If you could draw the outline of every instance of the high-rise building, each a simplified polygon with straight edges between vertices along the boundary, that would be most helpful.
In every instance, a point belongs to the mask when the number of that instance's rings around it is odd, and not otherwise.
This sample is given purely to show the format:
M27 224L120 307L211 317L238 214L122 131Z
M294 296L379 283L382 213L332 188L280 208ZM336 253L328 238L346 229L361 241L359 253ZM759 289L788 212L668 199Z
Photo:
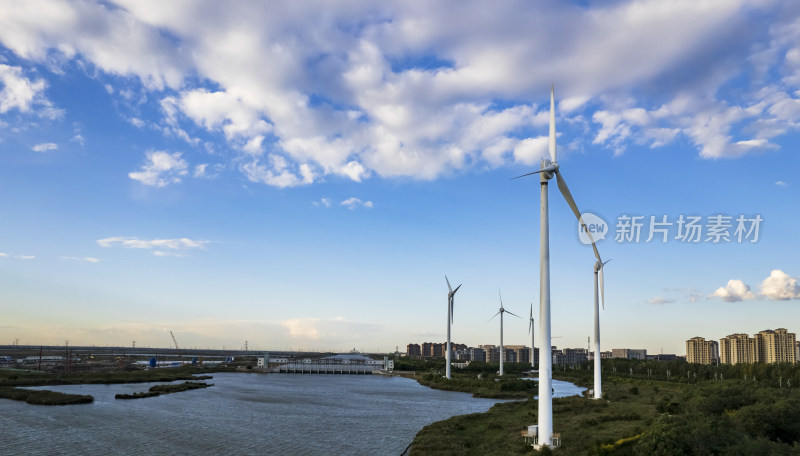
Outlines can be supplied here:
M755 339L749 337L747 334L738 333L729 335L720 340L720 346L721 363L726 364L732 364L753 363L757 362L756 358Z
M699 364L711 364L716 363L719 357L719 345L716 341L710 340L706 340L702 337L695 337L686 341L687 362Z
M411 359L417 359L421 358L421 349L419 344L408 344L407 347L407 357Z
M775 330L765 330L755 334L752 338L745 334L732 334L720 340L721 362L727 364L754 363L796 363L798 359L798 351L795 333L790 333L784 328L779 328Z
M756 345L761 363L796 363L797 359L795 353L796 334L788 332L786 328L779 328L775 330L764 330L755 335Z

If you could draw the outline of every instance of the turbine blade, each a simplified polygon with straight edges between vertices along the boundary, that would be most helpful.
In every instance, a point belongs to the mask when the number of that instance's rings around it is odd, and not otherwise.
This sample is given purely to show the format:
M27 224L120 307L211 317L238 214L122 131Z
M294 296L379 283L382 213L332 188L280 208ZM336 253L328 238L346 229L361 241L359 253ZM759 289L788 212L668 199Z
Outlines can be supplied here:
M529 323L528 333L530 334L532 329L533 320L530 320Z
M603 269L605 269L601 266L599 270L599 284L601 301L603 310L604 310L604 274Z
M503 308L502 296L499 288L498 287L498 291L501 307L500 305L501 312Z
M517 179L523 177L529 176L535 174L545 172L552 172L557 170L557 167L553 165L549 165L539 170L529 173L518 176L510 179L511 180Z
M555 163L557 162L556 155L556 134L555 121L554 98L554 85L551 85L551 100L550 115L549 138L549 151L551 162Z
M582 219L581 214L563 177L561 172L556 173L558 187L566 201L592 242L592 248L597 259L601 264L602 262L601 258L597 249L595 241L593 237Z
M491 317L488 321L490 321L494 319L498 314L501 314L501 312L499 311ZM502 316L501 317L502 319Z
M516 317L521 319L521 317L507 310L504 310L505 313L508 313Z
M449 282L449 279L445 276L449 291L451 293L453 292L452 288Z
M460 286L459 284L455 290L452 290L452 294L455 295L455 294L461 286L461 283Z

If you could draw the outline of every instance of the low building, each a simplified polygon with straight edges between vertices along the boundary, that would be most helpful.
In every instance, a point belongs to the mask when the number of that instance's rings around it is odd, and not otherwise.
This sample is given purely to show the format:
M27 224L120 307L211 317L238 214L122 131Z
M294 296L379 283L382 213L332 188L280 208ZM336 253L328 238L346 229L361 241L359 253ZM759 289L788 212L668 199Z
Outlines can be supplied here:
M646 349L630 349L624 348L622 349L612 349L612 358L636 359L647 360L647 353Z

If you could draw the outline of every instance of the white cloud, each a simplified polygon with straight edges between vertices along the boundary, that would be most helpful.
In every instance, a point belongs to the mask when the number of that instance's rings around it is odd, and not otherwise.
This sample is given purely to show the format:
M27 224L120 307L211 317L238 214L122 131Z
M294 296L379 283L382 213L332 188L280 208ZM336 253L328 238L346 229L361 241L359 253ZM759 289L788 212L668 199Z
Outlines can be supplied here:
M281 325L285 327L289 332L289 336L296 338L301 338L315 340L319 340L320 336L320 331L317 327L317 325L321 320L317 318L292 318L294 319L282 320Z
M36 145L32 147L32 150L36 152L45 152L58 149L58 145L54 143L42 143Z
M0 257L8 257L8 254L3 252L0 252Z
M210 242L206 240L194 240L186 238L158 239L147 240L136 237L111 237L102 239L96 241L99 246L104 247L111 247L118 246L128 248L152 250L153 255L158 256L182 256L184 251L195 249L203 249Z
M667 298L659 297L661 296L657 296L647 301L651 304L656 305L662 305L676 302L675 299Z
M314 180L314 175L309 164L300 164L296 172L293 172L290 168L289 162L283 156L271 154L268 158L269 165L261 163L259 159L254 159L246 164L241 165L241 169L250 182L261 182L270 185L283 188L311 184Z
M788 183L782 180L779 180L775 182L776 187L777 186L784 187L788 186Z
M370 209L374 207L373 201L363 201L354 197L341 201L340 205L344 206L351 210L353 210L357 208L362 207Z
M620 154L631 144L659 147L687 137L704 159L731 158L778 148L775 137L800 128L800 45L799 11L780 2L736 0L714 2L642 0L591 3L580 7L565 1L538 5L513 0L486 10L479 1L399 2L374 5L368 2L323 2L310 8L293 5L277 10L261 3L202 4L140 0L116 0L113 7L101 2L0 3L0 43L20 58L56 67L75 60L95 72L141 81L146 96L162 110L163 122L150 122L131 115L128 120L139 127L149 125L196 145L207 134L236 152L231 163L251 181L279 187L307 185L330 173L359 182L373 175L429 179L465 169L536 163L546 150L546 104L548 86L556 81L561 123L586 126L586 137ZM1 66L9 80L0 99L0 110L31 109L42 96L45 82L25 78L18 67ZM179 181L180 171L167 176L147 169L130 174L147 185L162 186ZM106 87L110 97L125 97L126 88ZM741 79L753 80L752 85L729 86ZM452 11L460 10L459 21L452 20Z
M17 259L26 260L30 260L35 259L35 256L33 255L15 255L16 260Z
M752 299L756 296L750 291L750 287L740 280L731 278L725 287L718 288L713 294L709 296L710 298L717 297L727 302L737 302L739 301Z
M142 166L141 171L131 172L128 174L131 179L137 180L146 185L159 187L163 187L172 183L177 183L181 182L181 176L188 175L188 163L181 157L181 152L170 153L162 151L154 151L146 153L147 159L146 163Z
M326 197L322 197L319 201L314 201L313 204L315 206L322 206L326 207L326 208L331 206L331 201L330 199Z
M209 164L200 164L195 166L194 170L193 177L197 178L202 177L206 177L206 169L208 165Z
M763 281L760 286L761 292L760 294L772 300L783 300L800 299L800 285L798 285L798 279L790 276L781 270L776 269L771 271L770 276Z
M64 256L58 257L63 260L74 261L79 261L92 263L96 263L100 262L100 260L96 258L92 257L80 257Z
M2 89L0 89L0 113L5 113L13 109L16 109L22 112L27 112L31 110L35 104L44 102L43 94L45 87L45 82L41 79L34 81L28 79L22 75L22 68L0 64L0 83L2 83Z

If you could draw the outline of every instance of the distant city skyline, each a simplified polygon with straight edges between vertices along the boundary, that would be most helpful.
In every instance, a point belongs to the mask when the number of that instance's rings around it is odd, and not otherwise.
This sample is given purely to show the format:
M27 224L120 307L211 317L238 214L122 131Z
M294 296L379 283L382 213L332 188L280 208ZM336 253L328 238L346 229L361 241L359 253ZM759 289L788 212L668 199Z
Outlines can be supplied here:
M499 338L494 321L499 286L506 310L522 315L532 302L538 326L539 228L538 181L511 178L537 169L547 150L550 87L554 83L559 163L580 210L589 213L605 266L605 308L600 315L603 351L625 347L680 354L691 336L717 340L734 332L754 333L800 321L798 212L800 155L800 7L791 1L729 1L505 2L490 7L481 2L344 2L265 4L246 2L161 4L151 1L73 2L0 2L0 344L45 344L171 346L170 330L184 347L242 347L246 339L251 349L391 352L413 340L446 340L446 278L462 286L455 303L452 339L473 346ZM593 254L566 203L550 196L552 333L559 348L584 347L593 330ZM528 320L505 320L504 344L529 346Z

